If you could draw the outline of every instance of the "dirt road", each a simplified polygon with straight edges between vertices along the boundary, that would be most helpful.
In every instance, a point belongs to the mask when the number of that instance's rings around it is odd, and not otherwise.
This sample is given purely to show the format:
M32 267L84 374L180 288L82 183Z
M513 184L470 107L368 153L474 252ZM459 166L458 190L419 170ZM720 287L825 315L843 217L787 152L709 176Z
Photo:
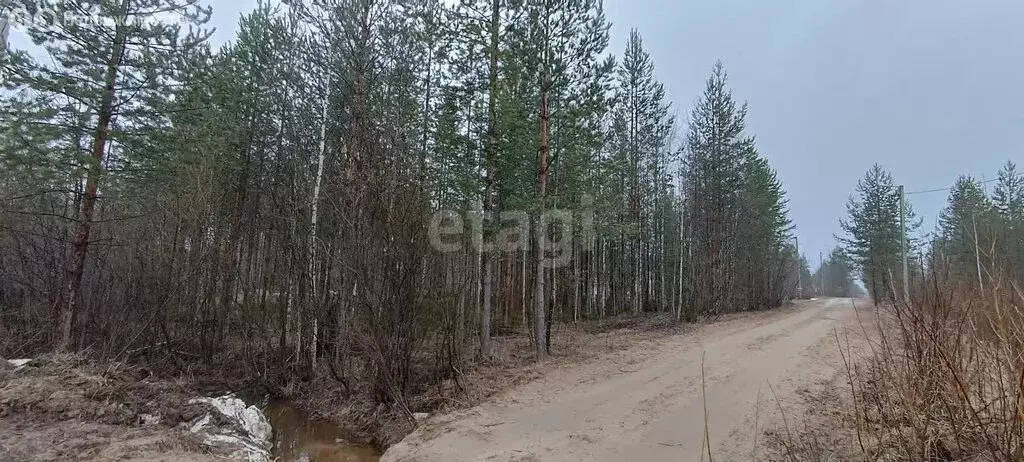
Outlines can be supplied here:
M833 331L860 330L852 299L829 299L801 303L795 307L711 324L691 332L643 343L578 366L554 371L533 382L512 389L489 402L430 421L384 454L384 461L584 460L591 461L701 460L705 441L705 404L707 411L707 427L715 460L749 460L763 449L763 429L781 423L780 402L786 416L797 414L800 404L799 393L825 380L834 379L842 365ZM702 356L706 391L702 393Z

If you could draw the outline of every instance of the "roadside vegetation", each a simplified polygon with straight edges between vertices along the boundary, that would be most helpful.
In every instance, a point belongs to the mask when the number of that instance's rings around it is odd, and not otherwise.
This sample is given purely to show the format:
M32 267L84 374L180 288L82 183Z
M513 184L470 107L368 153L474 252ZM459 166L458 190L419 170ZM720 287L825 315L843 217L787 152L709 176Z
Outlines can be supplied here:
M920 245L910 245L908 298L904 298L899 270L898 198L889 175L876 166L859 186L859 195L851 200L850 221L843 224L852 237L844 240L878 306L877 316L864 318L861 331L871 349L866 354L850 350L843 336L837 335L838 347L843 350L847 369L829 392L842 396L843 409L836 413L823 412L822 405L808 417L814 428L781 438L787 460L825 460L829 458L879 460L944 461L972 460L1015 461L1024 458L1024 235L1024 179L1009 162L1002 169L990 194L987 185L969 177L961 177L952 188L937 231ZM827 434L845 429L845 438Z

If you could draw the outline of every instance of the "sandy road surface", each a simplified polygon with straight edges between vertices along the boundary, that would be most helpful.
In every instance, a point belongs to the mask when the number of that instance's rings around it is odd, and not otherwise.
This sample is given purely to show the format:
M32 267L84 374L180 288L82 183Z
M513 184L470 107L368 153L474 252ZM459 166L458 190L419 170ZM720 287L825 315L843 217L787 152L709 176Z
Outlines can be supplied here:
M751 460L755 450L755 436L780 422L779 401L787 416L797 414L797 394L823 380L834 379L841 364L833 331L860 329L851 299L829 299L801 303L796 307L711 324L691 332L641 344L584 364L554 371L535 381L508 391L487 403L432 420L385 453L385 461L583 460L592 461L701 460L705 427L700 364L703 356L706 387L707 425L715 460ZM758 455L764 445L758 440Z

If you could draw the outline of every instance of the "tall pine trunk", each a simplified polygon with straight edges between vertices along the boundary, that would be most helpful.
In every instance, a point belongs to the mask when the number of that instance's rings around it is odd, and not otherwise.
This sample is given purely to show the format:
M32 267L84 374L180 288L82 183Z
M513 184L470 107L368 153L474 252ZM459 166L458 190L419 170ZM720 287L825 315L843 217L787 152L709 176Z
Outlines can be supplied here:
M537 243L535 294L535 329L536 335L535 344L537 357L542 358L548 356L549 350L547 331L545 293L545 270L546 228L543 224L539 228L536 239ZM547 87L546 68L545 73L541 78L542 82L540 112L540 139L538 188L541 217L543 216L548 176L549 134L549 91ZM542 223L543 218L538 217Z
M91 157L87 175L84 194L78 218L78 223L72 244L73 258L68 277L66 298L61 305L58 322L56 350L65 350L70 346L74 320L77 314L83 276L88 253L92 221L98 194L98 183L102 174L104 157L108 141L110 125L113 117L117 75L124 55L127 31L125 21L121 21L116 28L111 55L107 63L104 86L98 116L98 122L91 149ZM123 0L120 11L123 18L126 14L131 0Z
M486 183L484 202L484 213L486 217L493 213L495 191L497 143L497 120L496 101L498 86L498 53L500 21L500 0L493 0L492 4L490 30L489 57L488 125L487 134L487 144L485 149ZM493 259L490 252L485 252L483 263L485 267L483 298L480 323L480 354L485 360L491 356L491 326L493 307ZM484 239L488 233L484 232Z

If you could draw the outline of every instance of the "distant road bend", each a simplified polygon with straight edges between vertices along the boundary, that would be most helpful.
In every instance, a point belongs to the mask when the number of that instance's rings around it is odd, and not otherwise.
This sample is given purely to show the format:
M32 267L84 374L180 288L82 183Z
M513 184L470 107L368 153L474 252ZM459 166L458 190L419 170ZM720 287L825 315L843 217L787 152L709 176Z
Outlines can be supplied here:
M860 329L853 299L825 299L799 303L794 307L732 319L700 327L694 331L644 343L580 365L554 371L533 382L514 388L486 403L430 421L384 454L384 461L586 460L591 461L702 460L705 425L701 365L703 357L706 388L707 424L714 457L719 460L749 460L763 449L761 431L780 422L779 402L790 416L790 408L801 406L797 391L836 377L841 363L833 331L857 333Z

